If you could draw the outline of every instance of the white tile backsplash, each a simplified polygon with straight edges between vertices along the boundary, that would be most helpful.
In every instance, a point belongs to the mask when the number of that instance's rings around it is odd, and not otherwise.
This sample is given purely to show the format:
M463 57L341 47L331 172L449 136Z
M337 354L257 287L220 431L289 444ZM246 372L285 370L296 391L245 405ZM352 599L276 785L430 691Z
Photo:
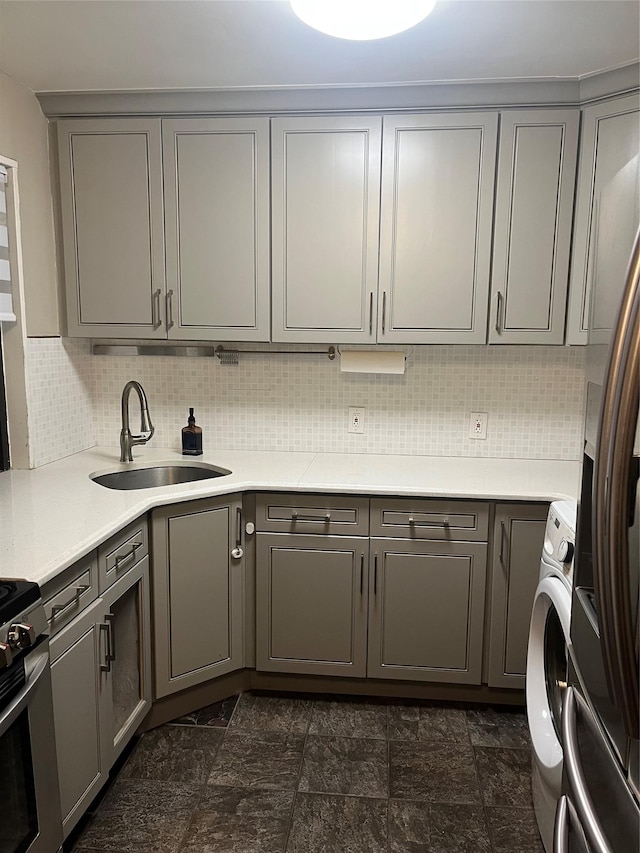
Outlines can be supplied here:
M189 406L194 406L206 449L258 449L579 460L583 410L584 348L525 346L495 347L454 345L413 348L404 376L342 374L337 361L313 355L241 355L237 366L223 366L214 358L134 357L90 356L96 443L117 448L120 425L120 394L127 379L138 379L145 387L156 432L152 442L157 446L180 448L180 429L185 425ZM485 441L468 439L469 412L488 412L488 436ZM348 406L366 407L365 434L347 434ZM132 429L137 427L135 395L131 399Z
M582 436L584 348L526 346L496 347L454 345L412 348L405 376L341 374L339 364L319 355L241 355L239 365L225 367L215 358L91 356L89 341L53 338L30 339L27 348L30 432L34 463L38 466L97 444L118 448L121 391L127 379L138 379L146 390L155 431L154 446L180 449L180 430L186 423L189 406L194 406L206 449L260 449L579 460ZM488 436L485 441L468 439L469 412L488 412ZM364 435L347 434L348 406L366 407ZM136 396L131 397L132 429L137 429Z
M28 338L26 350L29 438L32 454L32 463L36 467L91 447L95 445L93 398L92 360L89 341L48 337L44 338Z

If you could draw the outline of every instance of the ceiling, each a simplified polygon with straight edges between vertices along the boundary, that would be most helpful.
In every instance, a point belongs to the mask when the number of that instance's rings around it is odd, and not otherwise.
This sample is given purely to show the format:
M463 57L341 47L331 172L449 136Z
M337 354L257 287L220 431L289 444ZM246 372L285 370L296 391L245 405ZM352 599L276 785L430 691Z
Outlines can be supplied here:
M36 92L204 89L314 85L361 85L485 79L574 78L637 61L640 54L640 4L635 0L440 0L431 16L410 31L376 42L348 42L322 35L299 22L285 0L0 0L0 68Z

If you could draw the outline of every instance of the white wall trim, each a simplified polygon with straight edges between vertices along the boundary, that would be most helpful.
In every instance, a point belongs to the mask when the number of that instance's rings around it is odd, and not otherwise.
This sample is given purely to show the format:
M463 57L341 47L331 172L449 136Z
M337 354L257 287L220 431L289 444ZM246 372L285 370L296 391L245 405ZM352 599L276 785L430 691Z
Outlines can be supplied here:
M21 239L20 207L19 200L18 167L17 161L0 155L0 163L8 168L9 180L7 187L7 214L9 225L13 304L16 321L3 323L3 346L10 452L10 463L12 468L33 468L29 436L28 399L28 375L26 363L26 319Z

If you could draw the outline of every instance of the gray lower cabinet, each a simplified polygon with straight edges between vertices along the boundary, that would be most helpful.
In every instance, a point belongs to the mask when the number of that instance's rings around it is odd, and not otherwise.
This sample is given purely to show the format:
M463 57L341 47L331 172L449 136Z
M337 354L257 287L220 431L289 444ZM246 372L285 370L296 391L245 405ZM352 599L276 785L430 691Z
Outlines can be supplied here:
M222 498L200 500L159 508L152 513L155 676L155 696L162 697L243 667L243 559L234 557L232 553L242 540L242 505L240 496L233 495Z
M525 683L527 649L531 611L538 581L548 505L499 504L496 510L493 542L491 611L490 624L488 683L490 687L506 687L524 689Z
M265 671L362 677L366 676L367 636L368 564L369 538L341 536L259 533L257 539L256 615L257 668Z
M50 644L55 736L57 750L63 832L65 839L107 778L111 768L151 706L149 572L148 557L144 557L66 627L53 637Z
M473 684L481 684L486 565L486 542L435 541L373 538L371 542L368 658L367 675L371 677Z
M71 831L106 779L109 768L101 747L100 724L102 700L98 650L99 625L104 623L105 610L103 601L99 600L90 606L63 631L57 634L50 642L52 685L59 782L64 838Z

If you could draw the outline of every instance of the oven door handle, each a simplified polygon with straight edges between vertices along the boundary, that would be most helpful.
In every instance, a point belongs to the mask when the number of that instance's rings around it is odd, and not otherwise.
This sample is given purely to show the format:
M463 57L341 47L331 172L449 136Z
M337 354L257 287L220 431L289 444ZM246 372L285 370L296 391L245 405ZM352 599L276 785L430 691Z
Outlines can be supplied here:
M46 671L49 663L49 656L48 651L44 651L39 657L37 662L29 675L26 683L17 694L0 714L0 738L4 735L27 706L41 678Z

